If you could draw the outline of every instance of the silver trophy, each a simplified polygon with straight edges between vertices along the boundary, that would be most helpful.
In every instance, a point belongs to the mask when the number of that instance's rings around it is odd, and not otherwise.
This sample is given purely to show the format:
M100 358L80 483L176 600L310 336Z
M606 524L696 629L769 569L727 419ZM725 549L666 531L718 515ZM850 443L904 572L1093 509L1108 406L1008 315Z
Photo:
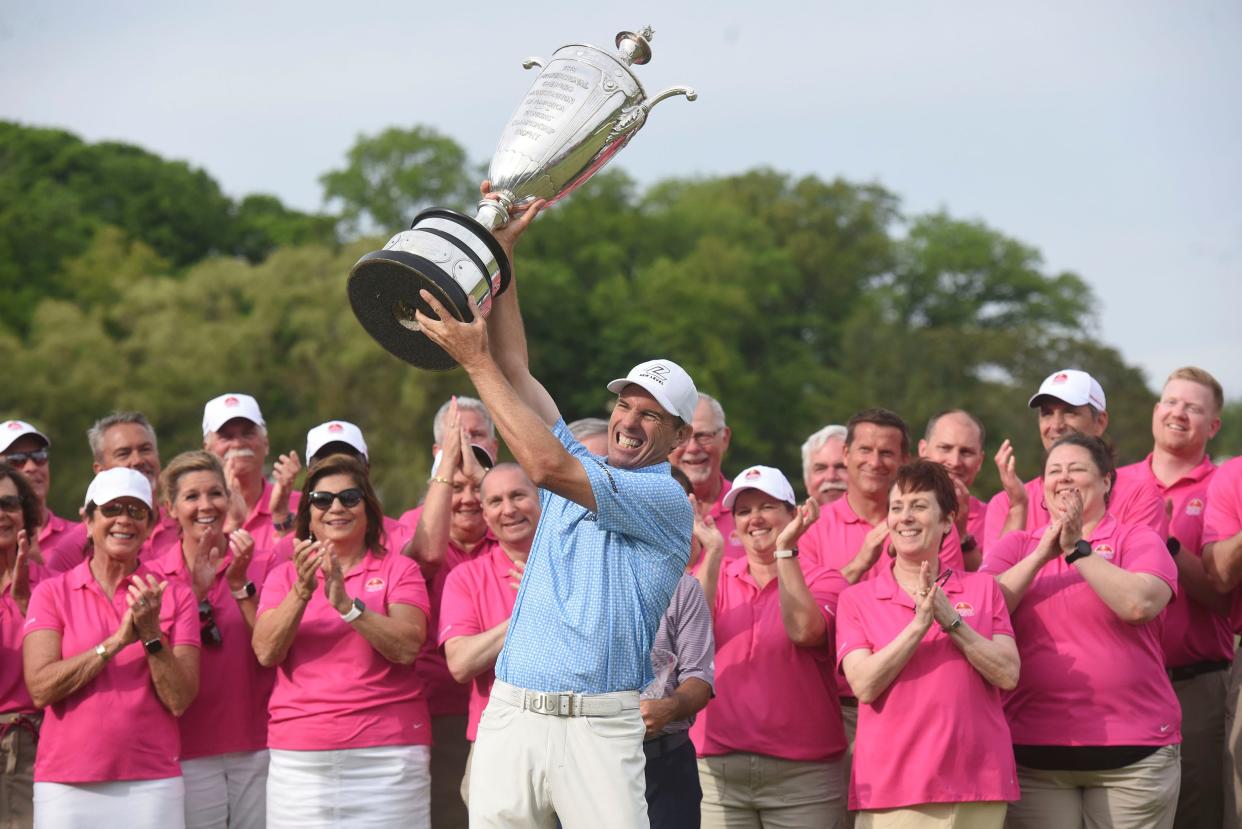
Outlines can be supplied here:
M396 234L381 250L365 254L350 271L348 291L353 312L368 333L391 353L420 368L445 370L457 363L425 336L415 318L415 310L430 311L418 292L425 288L459 319L471 319L467 297L473 297L484 315L490 311L492 298L507 289L511 276L510 262L490 232L508 222L510 208L543 199L553 204L590 178L630 141L644 123L651 108L666 98L682 94L692 101L698 96L690 87L671 87L650 98L630 67L650 61L653 29L647 26L641 33L621 32L616 37L616 53L580 43L561 47L549 60L526 58L523 68L540 67L542 71L504 129L489 169L492 192L500 198L480 200L475 218L437 207L418 213L410 229Z

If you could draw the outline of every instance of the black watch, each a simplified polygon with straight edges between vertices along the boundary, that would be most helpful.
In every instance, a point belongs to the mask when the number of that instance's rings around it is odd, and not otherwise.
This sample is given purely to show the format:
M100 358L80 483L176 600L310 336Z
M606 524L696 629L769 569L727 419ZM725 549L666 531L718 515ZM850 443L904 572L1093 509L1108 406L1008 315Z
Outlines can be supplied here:
M978 547L978 543L972 534L968 533L963 537L962 536L960 547L963 553L973 553Z
M1065 563L1071 564L1080 559L1091 555L1092 551L1090 543L1085 540L1081 539L1075 543L1073 551L1065 555Z
M1171 557L1176 558L1181 551L1181 545L1179 540L1175 537L1170 536L1166 541L1166 547Z
M157 636L155 639L143 642L143 646L147 653L152 655L157 654L163 650L163 644L161 638Z

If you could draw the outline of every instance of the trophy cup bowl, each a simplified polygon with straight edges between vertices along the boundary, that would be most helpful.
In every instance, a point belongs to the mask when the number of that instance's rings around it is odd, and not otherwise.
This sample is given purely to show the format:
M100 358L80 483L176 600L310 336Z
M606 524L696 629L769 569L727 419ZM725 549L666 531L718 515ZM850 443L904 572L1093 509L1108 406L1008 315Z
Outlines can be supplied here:
M471 320L468 297L473 297L485 317L493 299L507 288L511 278L511 263L491 232L508 222L511 210L542 199L551 204L566 196L601 169L641 129L652 107L677 94L693 100L698 96L690 87L676 86L649 98L630 67L650 61L653 30L649 26L639 33L624 31L616 36L617 51L611 52L586 44L571 44L558 49L549 60L526 58L524 68L538 67L542 70L502 133L488 172L493 197L480 200L474 218L442 207L420 212L409 229L398 233L381 249L362 256L350 271L348 292L353 312L366 331L390 353L420 368L447 371L457 363L425 336L414 316L417 310L434 317L418 292L425 289L458 319Z

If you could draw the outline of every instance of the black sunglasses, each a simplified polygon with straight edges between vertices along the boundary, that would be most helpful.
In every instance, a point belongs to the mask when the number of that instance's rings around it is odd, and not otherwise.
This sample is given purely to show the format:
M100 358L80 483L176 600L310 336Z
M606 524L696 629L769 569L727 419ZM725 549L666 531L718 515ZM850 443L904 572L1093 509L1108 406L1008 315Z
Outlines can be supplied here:
M19 452L7 453L1 456L3 460L13 466L18 467L22 466L29 460L40 466L45 465L48 461L49 457L49 453L48 449L44 448L27 452Z
M150 514L150 510L147 506L140 504L123 504L119 502L111 502L98 507L99 511L104 517L113 518L120 516L122 512L127 512L130 518L136 521L146 521Z
M0 496L0 511L13 513L21 511L22 505L20 496L12 495Z
M951 568L944 569L935 580L935 584L941 587L945 585L953 573Z
M321 511L328 511L332 506L334 500L339 500L344 508L351 509L361 503L364 497L363 491L359 488L350 488L336 493L328 491L317 490L309 493L308 498L311 505Z
M205 646L218 646L222 644L222 635L215 621L211 606L208 602L204 601L199 605L200 631L201 643Z

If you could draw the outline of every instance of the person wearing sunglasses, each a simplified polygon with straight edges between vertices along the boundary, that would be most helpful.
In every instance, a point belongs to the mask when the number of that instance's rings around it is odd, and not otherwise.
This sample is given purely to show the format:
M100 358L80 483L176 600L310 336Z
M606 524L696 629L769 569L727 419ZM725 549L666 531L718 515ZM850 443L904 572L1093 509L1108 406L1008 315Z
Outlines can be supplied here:
M185 783L185 815L187 829L214 827L262 827L264 823L267 767L267 705L275 673L259 665L250 644L258 602L257 590L274 564L271 554L255 553L253 540L244 528L227 532L229 497L223 466L215 456L202 450L182 453L173 459L161 472L161 500L168 514L178 522L180 543L149 563L152 570L163 580L180 583L193 590L197 604L202 646L199 694L179 721L181 736L181 767Z
M21 664L22 635L32 587L46 575L43 567L30 558L30 541L39 531L40 512L38 496L26 476L9 464L0 462L0 765L0 808L10 826L31 826L34 759L42 713L34 704L25 685Z
M411 667L426 637L429 603L424 581L414 561L386 549L382 509L363 463L347 455L332 455L310 466L296 512L294 558L273 568L262 589L252 643L260 664L277 667L275 685L269 703L267 825L273 829L330 825L428 826L430 720L422 689Z
M154 518L154 502L148 478L131 468L113 468L97 474L88 489L83 507L92 556L68 572L42 581L33 592L27 615L23 650L25 681L35 704L46 709L35 766L34 827L98 826L183 827L184 787L179 764L180 736L177 720L194 700L199 680L199 620L193 592L181 583L161 580L138 559Z
M80 554L85 540L77 522L58 517L48 506L47 500L51 480L50 439L31 424L20 420L8 420L0 424L0 462L8 463L22 473L30 483L36 497L40 516L36 535L30 537L38 559L46 563L59 556L62 547L74 548L79 555L77 561L81 560Z
M843 828L846 817L843 758L847 747L834 678L831 641L833 608L845 583L838 573L819 567L807 567L798 556L798 541L819 516L819 503L812 498L799 507L791 484L779 469L754 465L738 474L724 499L746 556L728 560L720 543L707 543L697 575L713 619L715 696L698 717L690 731L698 755L697 768L702 791L702 825L709 828L751 824ZM709 513L699 523L712 520Z
M844 590L837 611L836 649L838 661L859 703L850 786L850 809L858 811L855 827L943 826L1002 827L1008 803L1019 796L1013 750L1000 696L1017 685L1020 661L1004 597L993 577L945 567L939 558L953 528L958 499L952 477L940 463L920 459L899 468L890 493L886 523L894 556L881 566L877 575Z

